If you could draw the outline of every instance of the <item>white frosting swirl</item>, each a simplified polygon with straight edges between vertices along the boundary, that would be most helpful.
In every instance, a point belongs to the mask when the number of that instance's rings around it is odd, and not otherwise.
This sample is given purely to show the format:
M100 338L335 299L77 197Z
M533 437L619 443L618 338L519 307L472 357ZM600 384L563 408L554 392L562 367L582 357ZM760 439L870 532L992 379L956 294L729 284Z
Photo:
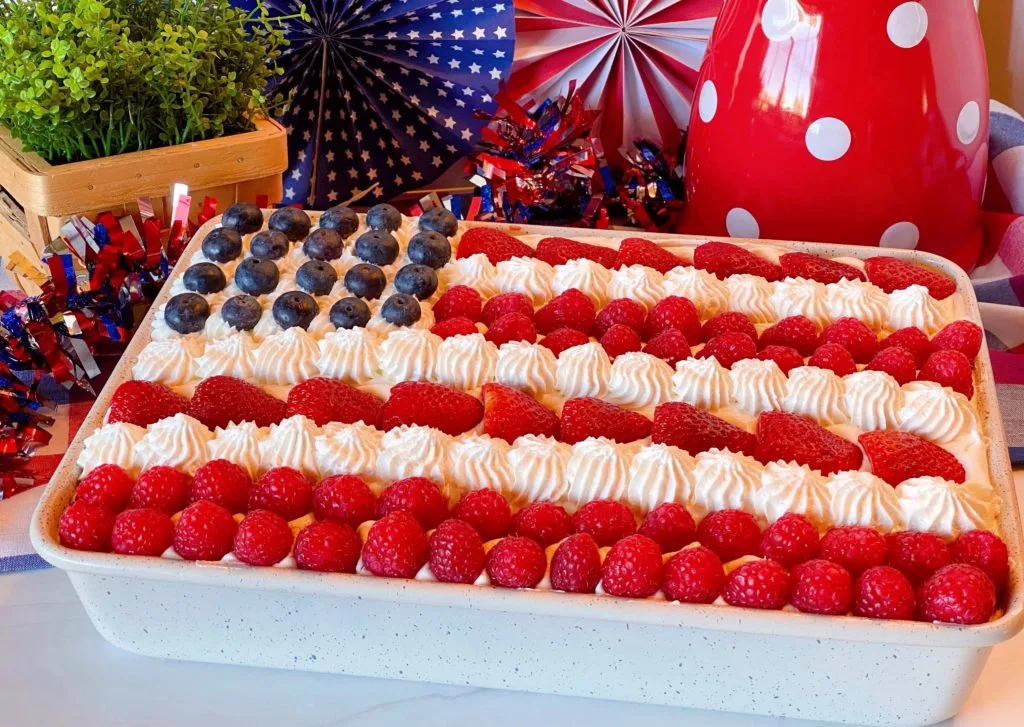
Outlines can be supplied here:
M761 277L748 274L736 274L728 277L725 282L729 295L729 309L743 313L749 317L755 323L767 323L773 321L775 316L772 301L772 285L768 281Z
M901 290L894 291L888 295L888 325L893 330L911 326L919 328L930 336L937 332L946 322L946 315L942 304L931 296L926 287L916 284Z
M378 352L381 341L375 334L365 328L337 329L325 336L318 343L319 355L317 361L317 367L323 376L358 385L366 383L377 375L379 363Z
M801 366L790 370L787 382L787 393L783 406L786 411L809 417L826 426L845 421L847 416L844 400L844 381L831 370L810 366Z
M555 294L559 295L569 289L577 289L587 295L599 310L609 299L608 291L611 278L611 272L601 264L587 258L578 258L559 265L554 266L554 275L552 279L552 288Z
M567 398L587 396L592 397L601 397L605 393L611 369L610 359L600 343L592 341L566 350L557 358L556 371L556 382L558 390Z
M476 334L453 336L442 341L438 349L435 372L437 381L448 386L466 390L478 388L493 379L498 359L498 349L494 344L486 340L483 334Z
M845 387L844 402L851 422L862 430L869 431L896 428L898 419L897 413L902 404L903 394L898 382L889 375L881 371L865 370L845 376L843 382Z
M372 479L376 472L376 464L380 450L383 433L375 428L362 422L343 424L335 422L324 426L314 445L318 469L323 477L341 474L348 474Z
M871 473L863 471L843 471L832 475L826 483L830 496L829 510L833 526L860 526L871 527L886 532L903 528L903 521L895 489L887 483Z
M611 366L608 384L608 400L616 404L637 407L652 407L670 399L673 391L673 370L665 361L650 354L641 352L628 352L618 356Z
M962 532L978 529L995 529L995 519L999 506L998 498L989 486L970 481L960 484L936 477L919 477L905 480L896 489L900 507L907 529L936 533L953 539Z
M756 416L762 412L781 409L787 386L787 378L775 362L770 360L744 359L734 363L728 373L732 384L731 393L732 399L738 409L751 416Z
M407 381L427 381L433 376L442 339L428 330L411 328L405 328L394 331L384 339L379 348L379 360L380 370L385 380L392 384Z
M487 488L492 489L500 493L505 491L513 481L512 467L509 458L511 447L503 440L485 435L466 434L455 439L449 449L449 470L452 483L462 491Z
M515 440L508 457L513 476L507 492L517 504L522 504L542 500L561 501L567 492L566 468L572 452L569 446L549 437L533 435L524 435Z
M254 376L255 354L256 345L251 335L243 331L234 335L209 343L197 363L196 374L198 378L206 378L218 375L230 376L244 380L252 380Z
M630 462L629 447L602 437L589 437L573 446L571 456L566 467L566 478L568 485L566 499L570 505L576 507L593 500L601 499L624 500L629 478Z
M417 476L429 478L439 485L444 485L446 477L447 451L452 438L438 430L429 427L402 425L391 430L382 437L376 465L378 476L391 481Z
M498 293L498 287L496 281L497 270L484 253L478 253L467 257L451 260L444 268L445 276L448 286L464 285L474 288L485 298L492 297Z
M283 466L298 470L308 477L314 478L319 474L315 452L315 442L320 430L313 421L301 415L294 415L270 426L267 437L260 442L260 469L264 471Z
M627 499L630 505L643 515L664 502L684 503L692 498L694 485L692 474L695 464L693 458L684 450L661 443L644 446L632 457L628 476Z
M247 421L236 424L232 423L226 428L217 427L214 434L214 438L209 445L211 459L224 459L234 463L246 470L252 478L259 473L260 451L260 444L267 434L267 430L259 428L254 422Z
M979 429L969 401L964 395L936 382L926 381L914 381L903 386L903 405L899 408L896 417L900 429L913 433L939 444L945 444L961 436Z
M826 290L825 285L817 281L800 278L792 278L788 277L783 280L775 282L771 300L776 314L779 319L800 315L805 317L820 325L824 325L830 319L826 304Z
M496 264L495 284L501 292L516 292L524 295L536 305L540 305L553 297L552 281L554 274L554 270L550 264L536 258L514 257Z
M262 383L276 385L296 384L318 375L317 360L319 356L319 351L316 341L304 330L299 327L292 327L278 334L273 335L264 340L256 349L254 370L257 380Z
M731 397L732 382L729 370L725 369L714 357L683 359L677 362L673 382L675 399L705 409L717 409L728 405Z
M336 326L330 321L329 311L322 311L313 318L306 331L318 341L324 336L336 330Z
M101 464L114 464L131 473L138 472L135 465L136 447L146 433L145 428L126 422L107 423L87 437L77 460L78 466L82 468L83 477Z
M284 330L279 324L273 314L271 306L266 306L262 315L252 330L252 334L257 341L262 341L270 337L283 332Z
M694 486L693 503L699 512L704 513L726 509L741 509L747 511L755 511L755 495L760 487L761 465L748 456L714 448L697 455L693 475Z
M535 395L543 394L554 390L556 385L556 376L557 360L553 352L545 346L519 341L512 341L502 345L498 350L495 372L495 380L504 385L527 391Z
M226 322L221 314L222 306L219 306L215 309L211 309L211 313L205 324L203 334L207 339L214 340L219 340L239 333L241 330Z
M693 267L676 267L667 273L664 280L664 288L666 295L686 297L692 301L705 319L728 310L730 305L730 292L725 283L709 272Z
M837 282L826 285L825 299L827 311L832 320L848 317L858 318L874 330L884 327L888 313L888 296L878 287L872 283L844 278Z
M149 426L146 433L136 445L136 460L141 470L161 465L178 468L191 474L203 464L209 461L209 443L213 435L201 422L183 413L178 413L171 417L159 421Z
M619 298L629 298L640 302L649 309L665 297L664 276L654 269L641 265L631 265L622 267L612 272L608 288L609 296L614 299Z
M150 341L141 352L132 370L133 379L161 383L171 386L180 385L195 379L198 360L204 349L204 341L193 337L185 337L174 340L158 341Z
M772 462L766 465L761 475L761 486L755 497L757 510L770 524L788 513L802 514L821 529L829 523L830 503L830 496L823 477L806 466L787 463Z

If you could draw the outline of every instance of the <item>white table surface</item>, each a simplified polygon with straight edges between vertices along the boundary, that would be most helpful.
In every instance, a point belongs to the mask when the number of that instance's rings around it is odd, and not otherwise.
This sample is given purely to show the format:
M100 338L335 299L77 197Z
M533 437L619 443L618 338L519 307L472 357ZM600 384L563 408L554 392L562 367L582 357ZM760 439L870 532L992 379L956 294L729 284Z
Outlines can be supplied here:
M786 720L582 699L354 677L161 660L129 654L110 645L92 627L65 573L51 569L0 576L0 723L3 727L151 725L196 724L297 727L307 725L576 725L620 727L625 724L725 727L766 727ZM995 649L964 710L948 724L958 727L999 727L1022 724L1024 695L1019 676L1024 665L1024 633ZM1024 490L1024 472L1017 472L1018 500ZM814 722L793 722L808 727Z

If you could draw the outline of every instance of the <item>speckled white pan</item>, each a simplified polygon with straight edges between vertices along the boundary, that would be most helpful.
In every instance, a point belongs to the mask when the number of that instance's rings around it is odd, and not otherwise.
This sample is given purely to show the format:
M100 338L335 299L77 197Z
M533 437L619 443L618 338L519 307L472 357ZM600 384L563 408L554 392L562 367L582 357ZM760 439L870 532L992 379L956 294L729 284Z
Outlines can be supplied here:
M114 645L150 656L341 673L567 694L863 724L929 724L954 714L966 699L993 646L1015 635L1024 623L1024 594L1020 580L1021 529L987 350L983 348L977 397L988 438L992 482L1004 500L1000 524L1014 564L1008 612L993 623L972 627L878 621L705 606L351 576L77 552L58 545L57 519L72 496L79 471L75 463L85 438L99 427L116 385L130 378L132 365L149 338L148 316L71 445L41 500L30 530L34 546L46 560L67 571L94 625ZM861 258L882 254L925 261L954 278L969 320L981 320L967 275L941 258L910 251L779 242L790 249ZM636 233L504 226L511 233L620 238ZM201 228L171 275L180 275L216 219ZM705 240L671 235L647 235L669 246L692 246ZM168 295L169 284L151 309L155 311Z

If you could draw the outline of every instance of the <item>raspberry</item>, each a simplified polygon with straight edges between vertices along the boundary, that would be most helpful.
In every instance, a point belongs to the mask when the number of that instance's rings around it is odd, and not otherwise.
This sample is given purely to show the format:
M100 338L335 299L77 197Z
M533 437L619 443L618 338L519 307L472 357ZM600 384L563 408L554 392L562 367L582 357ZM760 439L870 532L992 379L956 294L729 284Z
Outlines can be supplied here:
M926 334L917 327L907 327L895 331L880 342L879 346L881 350L893 347L903 347L913 355L918 369L923 365L932 351L931 344Z
M428 560L428 538L415 518L407 512L397 511L386 515L372 525L368 532L362 555L364 566L375 575L388 577L413 578Z
M141 473L132 490L129 502L130 507L135 508L151 507L172 514L182 510L187 503L192 479L187 475L179 472L171 467L160 465L151 468Z
M734 311L727 311L716 315L703 324L701 332L702 340L706 342L719 335L726 333L740 333L745 335L755 342L758 338L753 322L745 315Z
M541 339L539 343L549 349L557 357L564 351L570 348L588 343L590 339L587 334L571 328L558 328Z
M642 347L642 342L639 334L631 328L622 324L614 324L600 337L600 343L612 360L624 353L640 351Z
M537 245L536 254L538 258L553 266L562 264L575 259L589 259L607 268L611 268L615 265L616 257L616 252L611 248L579 242L568 238L558 237L549 237L541 240Z
M953 294L957 288L954 281L942 274L924 267L887 256L871 257L865 261L865 272L869 281L880 287L884 291L888 293L915 285L921 285L928 288L930 295L941 300Z
M809 356L817 346L819 333L817 325L809 319L801 315L784 318L763 331L759 340L759 346L763 349L769 346L786 346L796 350L803 356Z
M249 494L249 510L264 509L277 513L290 522L310 512L312 501L312 485L299 471L289 467L277 467L268 471L256 481Z
M253 421L260 427L266 427L279 422L287 416L287 403L277 399L251 383L229 376L218 375L203 379L197 385L189 402L187 413L208 427L211 431L218 427L224 428L233 422Z
M684 333L688 341L700 341L701 325L697 309L689 299L679 296L667 296L653 306L648 314L644 325L643 336L645 340L649 340L663 331L674 327Z
M757 445L757 438L752 434L712 414L684 402L666 402L656 406L651 433L652 442L672 445L685 450L694 455L713 448L728 449L733 452L753 455Z
M65 510L60 518L58 531L61 545L78 550L101 552L109 551L111 546L111 535L115 521L115 515L107 508L101 505L75 501Z
M574 444L590 437L603 437L619 443L627 443L650 437L652 422L642 415L592 397L579 397L568 400L564 403L559 428L560 438L563 442Z
M784 253L780 258L779 263L785 277L812 279L825 284L835 283L842 279L865 281L865 274L854 267L838 261L801 252Z
M697 540L704 546L712 550L726 563L746 555L757 554L761 537L761 531L755 519L748 513L733 508L709 513L700 523L697 529Z
M857 318L841 318L826 326L822 332L820 340L821 344L830 343L836 343L847 349L857 363L867 364L878 351L878 342L875 333L863 322Z
M503 439L511 444L520 436L531 434L553 437L558 436L559 418L528 393L494 383L488 383L483 386L481 392L484 404L483 431L489 436Z
M804 361L799 352L792 348L786 346L768 345L759 352L757 357L761 360L770 360L775 362L783 373L788 374L794 368L804 365Z
M819 347L808 360L808 366L831 370L838 376L842 377L856 372L856 364L853 357L848 350L839 344L827 343Z
M124 422L145 427L158 421L186 411L189 401L162 384L153 382L130 380L119 385L112 396L107 418L108 423Z
M868 457L874 474L895 487L907 479L923 476L936 476L955 482L963 483L966 478L964 467L954 455L941 447L910 433L890 431L875 431L862 433L858 438L858 442Z
M880 565L884 562L886 555L886 541L880 533L868 527L852 526L832 527L821 540L819 550L819 557L836 563L842 566L855 576L872 567Z
M168 513L152 508L139 508L122 511L115 519L111 536L112 551L120 554L133 555L160 556L171 546L174 536L174 525Z
M1008 550L1005 543L997 535L985 530L975 530L962 533L949 547L953 562L970 564L977 567L986 573L998 589L1005 587L1009 576Z
M392 387L381 417L382 426L386 431L402 425L415 425L432 427L452 436L457 436L475 427L483 417L483 404L476 398L463 392L438 384L422 381L404 381Z
M907 384L915 379L917 369L915 359L910 351L900 346L892 346L882 349L873 357L866 367L866 370L880 371L888 374L894 378L901 386Z
M451 337L465 335L470 335L480 332L474 322L468 318L462 317L452 317L436 323L431 327L430 331L442 339L446 339Z
M358 389L343 382L322 377L315 377L301 382L292 388L287 397L287 416L301 415L313 420L319 427L333 421L348 424L361 421L372 426L379 426L385 405L383 401L372 393Z
M920 590L918 609L920 618L926 621L963 624L980 624L989 621L995 609L996 591L991 579L978 567L962 563L955 563L941 568L926 581Z
M604 547L612 545L621 539L631 535L636 532L636 525L632 512L621 502L607 500L594 500L584 504L572 517L573 532L578 533L588 533L593 536L599 546Z
M730 605L739 607L770 610L780 610L788 602L792 586L790 573L777 562L769 560L759 560L745 563L728 575L722 594L723 599Z
M578 533L570 536L559 545L551 560L551 584L553 589L573 593L593 593L601 578L601 560L598 545L589 533Z
M978 325L972 322L964 320L958 320L947 325L935 335L931 341L931 348L936 351L948 350L957 351L965 356L969 361L973 361L979 353L984 337L984 333Z
M431 480L421 477L410 477L392 483L381 493L378 505L378 515L382 517L397 511L403 511L412 515L425 530L430 530L448 517L447 503L439 487Z
M564 509L560 506L548 501L533 502L517 512L512 519L510 531L512 535L531 538L545 547L564 539L570 534L572 527L572 521Z
M740 360L757 357L757 345L752 338L743 333L729 332L714 336L697 355L702 358L715 357L724 368L731 368L734 363Z
M663 590L669 600L690 603L708 604L714 602L721 593L726 580L722 562L712 550L702 546L680 550L665 564Z
M320 520L330 520L346 524L354 528L367 521L375 519L377 512L377 501L369 486L359 477L352 475L334 475L321 481L313 492L312 507L315 517Z
M973 397L974 390L973 379L973 368L969 359L958 351L942 350L930 355L918 375L918 380L933 381L950 388L969 398Z
M837 615L849 612L852 595L852 579L849 572L841 566L830 561L821 559L807 561L796 566L792 573L793 583L791 602L794 607L805 613Z
M487 554L486 565L487 572L493 584L497 586L511 588L534 588L544 576L547 564L544 550L532 538L511 536L500 540Z
M112 512L118 512L125 508L129 500L135 483L129 474L116 464L102 464L91 471L78 483L75 493L75 500L104 507Z
M535 313L534 322L538 331L543 334L548 334L560 328L570 328L586 333L594 326L596 311L594 305L588 296L577 289L570 288L548 302Z
M490 326L502 316L512 313L518 313L532 319L534 314L534 307L530 299L521 293L510 292L501 294L489 299L483 307L481 312L480 319L486 326Z
M605 593L610 595L631 598L646 598L656 593L661 584L663 572L663 564L661 551L657 543L645 536L636 534L624 537L613 545L607 554L602 567L602 587Z
M900 570L916 587L929 578L935 571L951 562L949 549L944 541L934 533L906 531L888 534L885 538L887 553L887 564Z
M483 303L481 295L473 288L463 285L457 285L447 289L433 305L432 309L435 321L442 322L449 319L462 317L474 322L480 320Z
M647 315L647 309L640 303L628 298L619 298L611 301L597 314L592 333L599 339L612 325L619 324L627 326L638 332L642 331Z
M677 551L696 540L696 527L693 517L682 504L674 502L666 502L657 506L647 514L637 532L650 538L659 544L663 553Z
M764 557L778 562L788 569L815 557L819 548L819 535L817 529L806 516L795 513L787 513L770 525L763 534L760 545L760 552Z
M641 238L625 238L620 243L618 253L614 262L614 268L618 268L633 265L641 265L652 268L663 274L677 267L681 267L687 265L683 260L654 242Z
M476 530L484 541L492 540L506 535L511 525L512 517L510 507L504 498L496 491L489 489L477 489L469 492L463 496L453 509L452 516L466 522Z
M201 500L188 506L181 514L175 526L173 548L178 555L187 560L199 560L218 561L232 550L237 524L232 515L226 508L207 500Z
M694 267L708 271L722 279L735 274L749 274L762 277L771 282L781 279L782 275L781 267L735 244L721 241L711 241L697 246L694 251L693 262Z
M233 513L243 513L247 510L249 493L252 486L252 481L248 473L238 465L224 459L215 459L201 466L193 477L188 499L189 504L204 499L212 501L224 507Z
M469 229L461 236L456 253L457 258L464 258L475 254L482 253L495 265L500 262L516 257L526 257L531 258L535 256L535 251L523 242L503 231L487 227Z
M471 584L475 582L483 570L486 559L483 543L480 536L474 528L464 521L456 519L442 521L429 537L428 545L429 551L428 562L431 572L440 582Z
M292 532L287 522L278 514L265 510L254 510L249 512L238 526L234 540L234 555L239 561L256 566L271 566L283 560L291 550L293 539Z
M362 545L359 536L351 526L330 520L312 522L299 533L294 542L294 555L298 568L312 571L342 573L355 573Z
M651 338L643 348L644 352L666 361L673 369L678 361L688 358L691 354L690 346L684 334L677 329L667 329Z
M484 337L498 347L510 341L524 341L528 343L534 343L537 338L537 332L531 319L521 313L510 313L499 318L490 324Z
M896 569L888 566L877 566L865 570L855 582L853 600L853 613L858 616L881 619L892 619L913 620L916 610L914 589L909 580Z

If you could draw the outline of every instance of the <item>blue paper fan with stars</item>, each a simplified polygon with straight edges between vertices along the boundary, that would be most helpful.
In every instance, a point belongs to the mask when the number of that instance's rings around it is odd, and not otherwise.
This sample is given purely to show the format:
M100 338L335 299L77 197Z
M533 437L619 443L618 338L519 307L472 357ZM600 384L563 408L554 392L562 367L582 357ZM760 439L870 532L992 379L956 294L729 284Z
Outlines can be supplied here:
M307 208L322 209L366 192L364 201L385 200L433 181L471 148L484 121L472 118L474 110L493 110L493 95L510 71L514 52L514 9L512 0L314 0L304 3L310 20L289 20L285 25L289 43L278 62L286 73L276 78L270 90L292 98L281 121L288 131L289 167L284 180L284 204L304 203ZM265 0L271 15L295 15L303 3L299 0Z

